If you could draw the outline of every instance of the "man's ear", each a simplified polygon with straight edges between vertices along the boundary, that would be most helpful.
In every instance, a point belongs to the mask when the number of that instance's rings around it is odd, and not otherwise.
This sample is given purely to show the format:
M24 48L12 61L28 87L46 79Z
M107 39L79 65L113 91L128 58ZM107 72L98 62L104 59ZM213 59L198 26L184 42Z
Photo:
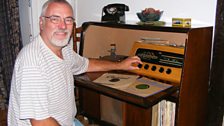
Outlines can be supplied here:
M39 23L40 31L43 30L44 24L43 18L41 17L39 17Z

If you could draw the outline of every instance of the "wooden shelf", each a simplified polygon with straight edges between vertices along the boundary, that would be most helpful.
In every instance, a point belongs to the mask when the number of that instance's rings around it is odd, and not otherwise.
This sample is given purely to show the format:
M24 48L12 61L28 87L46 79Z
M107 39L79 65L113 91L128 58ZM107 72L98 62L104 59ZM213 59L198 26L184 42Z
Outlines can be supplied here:
M75 76L75 80L76 84L79 88L84 88L96 91L96 92L100 92L100 94L105 94L103 95L109 96L113 98L118 99L125 102L136 105L141 107L148 108L154 105L163 99L167 98L167 97L176 92L179 88L178 86L174 86L158 93L150 96L146 97L137 96L137 95L126 92L123 91L118 89L109 87L104 85L92 82L94 80L103 74L103 72L93 72L91 73L87 73L79 76ZM83 79L84 78L86 79Z

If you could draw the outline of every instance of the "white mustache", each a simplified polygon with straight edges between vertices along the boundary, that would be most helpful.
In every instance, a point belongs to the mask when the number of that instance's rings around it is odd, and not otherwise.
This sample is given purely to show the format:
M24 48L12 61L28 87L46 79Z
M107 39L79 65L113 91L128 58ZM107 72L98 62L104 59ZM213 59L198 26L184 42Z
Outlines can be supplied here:
M70 31L66 29L65 30L61 29L54 31L54 33L62 33L63 32L67 34L70 34Z

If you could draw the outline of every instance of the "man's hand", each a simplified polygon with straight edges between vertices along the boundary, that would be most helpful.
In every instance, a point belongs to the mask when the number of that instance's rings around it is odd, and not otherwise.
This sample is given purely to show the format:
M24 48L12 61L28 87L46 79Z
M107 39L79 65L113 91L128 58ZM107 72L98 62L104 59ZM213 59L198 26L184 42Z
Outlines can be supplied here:
M137 56L132 56L134 57L129 57L121 62L120 63L120 69L123 70L130 70L139 69L138 64L142 64L142 63L139 57Z

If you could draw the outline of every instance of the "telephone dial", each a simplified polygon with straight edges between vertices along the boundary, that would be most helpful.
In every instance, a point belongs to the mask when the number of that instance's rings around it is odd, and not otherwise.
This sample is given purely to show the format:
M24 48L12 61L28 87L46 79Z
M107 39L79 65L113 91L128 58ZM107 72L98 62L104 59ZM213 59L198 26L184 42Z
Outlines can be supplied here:
M102 12L102 16L101 21L111 22L118 23L125 23L125 11L129 11L129 7L127 5L118 3L114 3L116 4L108 4L108 5L103 7Z

